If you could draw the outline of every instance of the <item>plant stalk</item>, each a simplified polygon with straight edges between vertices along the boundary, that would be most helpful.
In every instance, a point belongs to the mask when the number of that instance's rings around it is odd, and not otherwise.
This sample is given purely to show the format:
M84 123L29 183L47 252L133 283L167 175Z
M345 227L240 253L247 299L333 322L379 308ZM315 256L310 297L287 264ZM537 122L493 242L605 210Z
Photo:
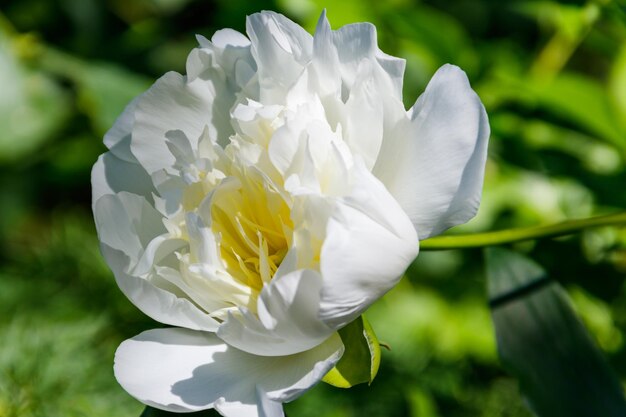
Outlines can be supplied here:
M420 242L420 250L425 251L459 249L484 247L507 244L523 241L555 237L574 234L588 228L606 226L616 226L626 224L626 212L575 220L570 220L559 223L548 225L508 229L490 232L471 234L443 236L431 238Z

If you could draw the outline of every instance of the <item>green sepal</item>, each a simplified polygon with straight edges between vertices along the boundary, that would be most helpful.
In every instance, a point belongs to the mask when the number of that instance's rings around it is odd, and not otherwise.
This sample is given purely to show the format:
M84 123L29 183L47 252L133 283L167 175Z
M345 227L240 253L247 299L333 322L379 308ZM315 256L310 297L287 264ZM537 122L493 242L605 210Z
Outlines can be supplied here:
M340 330L338 332L345 347L345 352L340 360L333 369L330 370L322 380L327 383L336 387L343 388L348 388L361 383L366 383L371 384L379 370L381 352L380 345L378 340L370 324L363 314L359 318Z

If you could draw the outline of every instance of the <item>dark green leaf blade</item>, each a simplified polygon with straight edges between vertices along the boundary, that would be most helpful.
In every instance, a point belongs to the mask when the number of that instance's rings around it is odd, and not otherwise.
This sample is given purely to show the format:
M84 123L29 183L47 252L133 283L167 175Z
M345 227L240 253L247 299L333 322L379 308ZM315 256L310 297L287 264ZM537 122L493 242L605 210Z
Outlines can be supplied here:
M501 249L487 249L486 256L488 288L499 353L504 366L517 378L532 410L541 417L565 417L626 416L626 402L619 382L606 360L572 310L566 294L558 283L550 281L541 267L519 254Z

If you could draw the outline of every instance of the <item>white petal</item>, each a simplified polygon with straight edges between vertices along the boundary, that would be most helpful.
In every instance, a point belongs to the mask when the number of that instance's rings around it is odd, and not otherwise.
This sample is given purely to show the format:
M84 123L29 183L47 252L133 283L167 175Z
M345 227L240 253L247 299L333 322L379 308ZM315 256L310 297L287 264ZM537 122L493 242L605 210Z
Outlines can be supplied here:
M263 95L260 100L268 105L277 100L284 99L284 94L296 81L310 59L312 51L312 37L301 27L282 15L272 12L263 12L248 16L246 26L248 35L252 43L252 54L258 66L259 81Z
M388 91L381 91L376 81L374 63L369 60L363 60L359 66L358 72L348 99L345 105L346 114L345 131L345 139L353 153L362 157L369 171L373 167L379 152L383 138L383 102L381 94L388 94Z
M402 90L405 67L406 67L406 60L392 56L378 50L376 53L376 59L378 63L385 71L393 87L389 92L394 94L391 95L399 100L402 100Z
M259 401L258 407L259 411L259 417L284 417L284 413L282 405L282 402L270 399L267 394L257 385L257 398Z
M169 72L162 77L138 99L132 136L131 149L133 153L149 173L172 166L175 160L166 146L165 136L168 131L181 130L191 142L192 148L197 148L197 141L206 126L212 140L225 144L232 133L229 110L234 102L234 93L228 90L223 80L197 78L188 83L186 78L175 72Z
M357 23L344 26L333 33L335 43L342 66L341 70L344 81L351 88L358 66L363 59L368 58L374 58L378 49L377 44L376 27L370 23Z
M316 91L321 98L328 94L332 94L337 97L341 97L341 77L338 53L333 41L333 34L324 9L318 21L314 37L313 53L312 72L316 75L317 87Z
M249 39L239 32L232 29L226 28L227 29L222 29L215 32L210 41L216 46L222 48L226 48L230 46L239 47L247 47L251 45ZM201 45L202 45L202 41L199 38ZM206 44L202 46L206 48Z
M374 302L393 287L418 253L418 242L416 233L409 219L397 203L381 183L366 170L361 162L355 165L355 177L352 194L338 203L329 221L327 228L327 236L321 250L320 265L324 283L322 294L320 317L332 327L339 328L354 320Z
M350 90L357 88L354 83L359 67L364 60L370 60L376 64L377 82L385 89L380 91L390 95L398 100L402 100L402 85L405 66L405 60L385 54L377 47L376 28L368 23L362 23L345 26L336 31L332 32L324 10L318 21L314 38L312 72L316 77L317 85L316 92L322 97L332 93L336 96L346 99Z
M215 408L224 416L257 416L280 417L282 412L280 405L275 403L292 400L317 383L337 361L343 352L343 346L338 336L334 335L318 347L296 355L267 357L251 355L229 346L210 333L192 331L185 329L170 328L150 330L122 343L116 353L114 371L119 383L133 396L144 403L165 410L177 412L187 412Z
M92 209L95 209L95 205L98 199L104 195L113 194L124 191L142 196L151 202L152 200L152 193L155 191L150 177L141 165L118 158L113 152L107 152L100 156L94 165L91 172L92 194Z
M302 142L302 138L305 134L304 128L299 120L292 121L288 121L274 132L269 143L268 151L270 160L276 169L284 176L297 161L293 161Z
M114 274L118 286L134 305L138 307L142 312L158 322L175 326L180 326L192 329L210 331L216 331L219 323L202 311L187 299L177 296L174 288L160 288L164 286L162 282L159 286L141 277L134 276L127 273L129 262L128 257L121 252L103 244L101 248L103 254Z
M218 331L218 336L231 345L250 353L267 356L276 356L292 354L310 349L325 340L334 330L321 321L318 314L322 284L321 277L317 272L310 270L297 270L281 276L278 272L269 284L264 287L258 301L258 317L249 313L239 317L231 315Z
M151 206L145 198L131 193L123 192L113 195L105 195L96 202L94 213L96 227L100 241L116 250L120 250L129 257L131 261L136 263L142 255L144 249L152 239L166 232L162 222L162 215Z
M150 281L143 277L134 276L131 271L136 269L142 259L140 266L151 263L147 258L152 257L152 261L164 256L159 246L150 244L158 239L160 246L170 246L169 250L178 246L178 242L162 242L159 238L165 231L160 214L141 197L127 193L121 193L114 195L105 195L97 201L94 215L103 254L114 274L119 287L130 300L143 312L159 322L202 330L217 330L218 323L188 300L175 294L175 288L166 287L167 281L161 283L156 276Z
M375 26L370 23L358 23L344 26L333 32L333 36L340 63L340 70L343 83L343 90L342 95L345 99L349 92L353 87L361 62L365 59L373 60L376 56L378 51Z
M136 107L138 98L136 98L128 104L120 116L116 120L114 124L105 135L103 141L106 147L119 158L127 162L136 163L136 158L131 154L130 145L132 128L134 121Z
M384 183L409 216L421 240L437 234L450 227L466 222L474 216L480 203L489 133L489 127L486 112L478 97L471 88L464 72L453 65L444 65L433 77L426 89L409 113L411 119L410 124L400 125L396 131L386 136L374 171L375 175ZM410 135L402 134L404 130L410 130Z
M180 261L170 267L157 267L158 274L185 294L195 303L214 317L218 310L225 309L231 309L238 305L248 305L253 302L257 292L250 287L236 280L224 270L218 253L219 249L215 236L202 222L200 218L194 213L188 213L186 222L189 235L189 254L181 257Z
M154 190L150 177L132 153L130 148L132 128L135 120L135 113L138 97L127 105L122 114L118 117L113 126L104 136L104 144L111 151L100 156L98 160L92 169L91 177L92 185L92 211L95 206L95 202L102 196L106 194L114 194L118 192L125 191L140 195L151 201Z
M226 80L232 92L240 91L250 79L256 70L256 65L252 57L250 49L250 41L242 34L231 29L224 29L216 32L210 41L202 36L196 35L201 48L191 51L187 61L187 74L189 82L197 77Z

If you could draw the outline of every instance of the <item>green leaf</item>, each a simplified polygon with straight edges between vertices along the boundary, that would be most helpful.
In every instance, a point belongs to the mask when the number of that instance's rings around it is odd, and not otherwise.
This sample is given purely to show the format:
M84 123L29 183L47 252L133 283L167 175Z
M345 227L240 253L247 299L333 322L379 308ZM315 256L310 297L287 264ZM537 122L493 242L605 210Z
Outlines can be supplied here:
M83 71L76 74L75 80L77 84L79 104L83 112L88 115L95 129L99 134L103 134L110 128L129 102L134 98L145 91L150 85L150 80L142 76L138 75L116 66L108 64L99 63L86 65Z
M519 254L501 249L487 249L486 254L488 288L499 353L503 364L518 380L532 410L540 417L599 417L626 416L626 402L619 382L604 357L572 310L566 294L559 284L550 280L539 265Z
M2 90L0 97L0 129L2 133L0 137L0 162L15 160L26 156L37 149L54 135L68 121L70 106L69 97L55 81L44 74L27 67L21 63L15 54L12 39L0 33L0 83Z
M626 141L623 130L620 129L619 119L612 108L612 103L608 97L606 87L593 79L572 73L563 73L547 85L538 82L530 85L537 95L539 106L576 124L581 128L594 134L605 140L618 146L622 149L626 149Z
M506 70L497 73L493 80L481 87L481 96L486 96L488 107L494 107L501 106L505 103L517 103L531 110L539 110L548 114L547 120L552 121L555 116L561 123L565 122L567 126L596 137L622 150L626 150L626 135L620 124L620 117L613 102L609 96L606 85L592 78L575 73L564 72L549 81L515 75Z
M183 414L160 410L152 407L147 406L142 413L140 417L165 417L172 416L177 417L184 416L208 417L221 416L218 412L213 409L206 410L198 412L188 413Z
M322 380L331 385L341 388L348 388L361 383L366 383L371 384L377 373L380 363L380 356L381 354L379 342L371 326L364 316L362 316L339 331L345 350L344 354L337 364Z
M626 42L624 42L613 64L609 84L609 93L617 110L620 113L618 119L622 122L622 126L626 129Z
M77 103L80 111L87 115L96 133L103 134L110 128L129 102L149 88L151 81L148 77L134 73L120 66L105 62L88 61L50 47L45 47L36 62L41 71L70 81L75 84L77 93Z

